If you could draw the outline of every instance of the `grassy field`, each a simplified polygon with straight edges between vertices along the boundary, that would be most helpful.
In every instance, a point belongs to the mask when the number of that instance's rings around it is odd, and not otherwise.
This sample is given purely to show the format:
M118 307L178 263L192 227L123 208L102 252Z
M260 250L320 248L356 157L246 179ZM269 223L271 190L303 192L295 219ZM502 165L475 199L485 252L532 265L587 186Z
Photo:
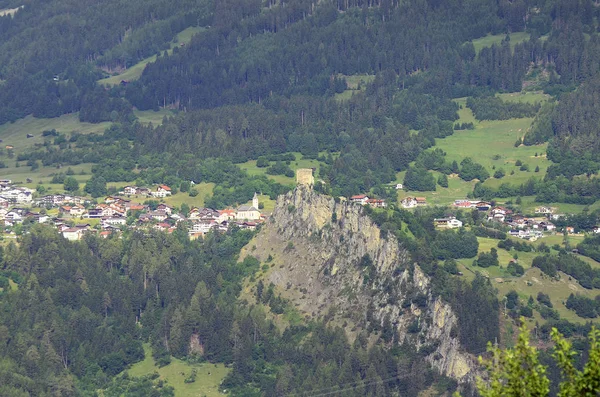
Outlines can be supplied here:
M244 163L239 164L240 168L247 171L249 175L266 175L270 179L279 183L290 186L295 185L295 177L289 177L282 175L270 175L266 174L266 168L260 168L256 166L256 160L251 160ZM319 162L316 160L302 159L301 153L294 152L297 160L290 163L290 168L295 171L299 168L319 168Z
M555 213L562 214L568 214L572 213L574 214L582 212L584 208L588 208L592 211L600 208L600 201L598 201L593 204L589 206L581 205L577 204L559 203L545 203L542 205L553 207L557 209ZM522 198L521 209L524 214L533 214L536 208L543 204L535 202L535 196L523 196ZM516 197L510 197L503 199L499 199L498 202L503 203L509 201L515 202Z
M475 48L476 53L480 52L482 48L490 47L494 44L499 45L506 36L506 34L500 34L496 35L489 35L472 41ZM522 32L510 33L510 43L511 49L514 49L514 46L519 43L528 40L530 36L529 33Z
M509 252L503 249L496 248L499 240L478 237L479 245L478 253L488 252L495 247L498 253L500 266L494 266L487 268L483 268L472 265L474 259L458 259L459 270L463 272L465 279L471 281L475 276L476 271L491 279L494 286L497 290L499 300L511 290L517 291L523 300L527 300L530 295L536 298L539 291L549 295L554 307L558 311L562 318L581 323L586 321L566 308L564 303L571 293L577 293L592 298L598 294L598 290L587 290L579 285L577 281L570 279L568 275L561 273L560 281L552 280L538 269L531 267L533 259L541 253L533 252L516 252L518 256L518 263L526 269L525 275L521 277L514 277L505 272L507 265L513 258L514 251ZM549 246L556 244L563 246L563 235L550 235L531 243L535 246L544 243ZM574 246L583 239L583 236L569 236L571 245ZM579 258L589 263L594 267L600 267L599 263L590 258L579 256ZM546 321L535 311L535 319L541 323Z
M375 77L374 75L363 74L361 75L354 75L348 76L342 75L341 77L345 78L347 85L347 89L341 93L335 94L335 99L339 101L349 100L355 93L365 89L367 83L369 83L373 81Z
M156 55L152 56L147 58L130 67L120 74L99 80L98 83L105 85L118 85L122 80L131 81L138 79L141 75L144 69L148 63L156 62ZM203 28L197 27L189 27L178 34L176 42L171 44L171 48L167 51L170 55L174 47L178 46L182 43L186 44L190 42L193 35L203 30Z
M166 109L161 109L158 111L146 110L148 111L141 111L137 110L134 110L134 114L142 124L143 123L146 124L151 123L155 126L162 124L163 119L166 115L168 117L174 115L173 111Z
M205 198L212 196L213 189L215 185L214 183L199 183L192 187L198 190L199 194L195 197L191 197L188 193L182 193L180 192L174 195L165 198L164 201L168 205L176 207L180 207L182 203L186 203L191 207L203 207L205 202Z
M38 184L42 184L47 189L54 193L63 192L63 184L51 184L50 182L54 174L61 172L65 172L70 167L76 174L72 176L80 182L80 188L83 188L83 184L91 177L91 172L92 164L88 163L65 167L58 169L54 167L41 167L35 171L31 171L31 167L23 165L16 167L14 160L3 159L9 167L0 169L0 179L10 179L15 183L22 183L22 185L31 188L35 188ZM31 179L32 183L26 183L27 178ZM82 170L85 174L81 175Z
M222 381L230 370L222 364L189 364L179 359L173 358L170 364L161 368L157 367L152 358L150 345L144 344L145 360L135 364L128 371L130 376L138 377L150 374L156 371L160 374L160 379L164 380L175 389L175 395L178 397L207 396L205 397L224 396L219 391L219 386ZM197 374L196 381L192 383L184 383L184 379L190 375L193 368L197 369Z
M85 122L80 122L78 113L73 113L54 118L36 118L30 115L13 123L6 123L0 126L0 139L2 139L2 145L10 145L14 147L16 152L24 148L30 147L37 143L43 143L44 139L41 134L44 130L56 129L58 132L65 133L79 132L83 134L100 133L110 126L111 122L106 122L94 124ZM34 138L27 138L26 134L33 134Z
M524 91L526 92L514 93L502 93L495 95L505 101L512 102L531 103L544 102L550 100L551 96L540 91L530 92Z
M564 304L571 293L579 294L593 299L598 294L598 290L588 290L582 287L574 280L570 280L568 275L561 273L560 280L556 281L551 279L536 268L530 268L522 278L504 279L502 283L493 282L495 288L497 288L499 299L512 290L515 290L525 302L531 296L536 297L539 291L549 295L554 308L558 311L561 317L572 322L583 323L588 320L579 317L572 311L567 309ZM535 312L538 321L543 324L544 320Z
M485 167L492 176L496 170L502 168L506 173L505 177L500 179L490 178L483 185L496 188L503 183L518 185L526 182L531 176L543 178L551 162L545 158L546 144L534 146L524 146L514 147L515 141L524 134L531 125L532 118L486 121L477 121L470 109L466 107L466 97L455 100L461 107L459 111L459 123L467 123L472 122L475 126L475 130L461 130L446 138L436 140L436 147L445 151L447 161L460 163L467 155ZM472 191L476 181L466 182L455 176L449 176L449 188L437 187L436 192L400 192L399 200L407 196L422 196L427 198L429 203L440 205L449 205L453 200L465 198L468 193ZM501 94L502 99L511 101L536 102L547 100L547 96L541 93L524 93ZM529 166L529 171L520 171L520 167L514 166L518 159ZM397 176L397 182L403 182L405 172L399 172ZM440 173L433 172L437 179ZM539 172L533 172L539 166Z

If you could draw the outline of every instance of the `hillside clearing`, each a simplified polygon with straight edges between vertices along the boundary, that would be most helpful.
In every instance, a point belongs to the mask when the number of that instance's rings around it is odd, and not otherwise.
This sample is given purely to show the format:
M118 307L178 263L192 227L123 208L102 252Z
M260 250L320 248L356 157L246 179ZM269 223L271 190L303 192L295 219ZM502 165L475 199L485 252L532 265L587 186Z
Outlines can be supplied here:
M99 80L98 83L104 85L118 85L122 81L131 81L136 80L141 76L146 65L156 61L157 57L158 56L154 55L140 61L136 64L128 68L123 72L113 76ZM171 54L174 48L182 44L186 44L190 42L193 35L202 31L205 28L197 27L189 27L177 35L174 43L171 43L171 48L167 50L168 54Z
M73 113L54 118L37 118L30 115L13 123L7 123L0 125L0 138L3 146L10 145L14 147L16 153L37 143L41 145L44 141L42 135L42 131L55 129L57 131L63 133L70 133L77 132L82 134L101 133L112 124L109 122L104 122L95 124L79 121L79 113ZM27 138L27 134L35 135L31 138Z
M127 371L130 376L139 377L157 372L159 373L160 379L166 381L170 386L174 387L176 396L181 397L204 396L208 397L223 396L219 389L220 384L230 370L222 364L213 364L209 363L197 364L190 364L176 358L172 358L170 364L160 368L155 365L149 344L144 344L144 348L145 356L144 360L135 364ZM196 381L192 383L185 383L184 380L190 376L191 372L194 367L197 371Z
M495 35L489 35L478 39L472 40L475 50L477 54L485 47L490 47L495 44L499 45L506 36L506 34L499 34ZM509 34L510 39L510 43L511 49L514 49L515 45L530 39L530 34L525 32L516 32Z

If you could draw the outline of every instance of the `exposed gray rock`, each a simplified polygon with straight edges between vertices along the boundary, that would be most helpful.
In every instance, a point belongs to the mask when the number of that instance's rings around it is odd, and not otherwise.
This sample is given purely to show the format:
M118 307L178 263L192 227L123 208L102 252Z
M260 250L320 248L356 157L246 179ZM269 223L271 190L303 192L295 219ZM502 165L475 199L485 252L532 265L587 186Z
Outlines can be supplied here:
M449 304L432 295L429 279L416 264L411 266L409 254L392 235L382 238L380 230L364 212L363 206L347 202L335 202L333 198L317 194L307 187L301 186L278 198L275 210L269 220L252 243L256 247L249 253L264 262L271 255L273 265L266 276L268 282L272 282L282 294L293 302L299 311L308 316L326 317L337 324L345 323L348 336L352 338L371 321L383 324L387 316L395 328L398 341L406 340L417 348L432 350L425 359L441 373L455 379L460 383L473 382L477 365L475 358L462 350L457 335L458 319ZM425 303L418 307L409 299L418 295L426 297ZM365 267L361 260L368 257L372 259L372 265ZM419 330L415 333L415 321Z

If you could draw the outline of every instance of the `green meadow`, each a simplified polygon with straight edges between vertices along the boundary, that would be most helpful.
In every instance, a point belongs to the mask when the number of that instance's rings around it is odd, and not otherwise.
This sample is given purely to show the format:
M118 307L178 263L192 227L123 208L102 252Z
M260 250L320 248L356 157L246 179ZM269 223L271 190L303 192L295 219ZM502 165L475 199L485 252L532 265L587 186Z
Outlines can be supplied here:
M533 259L542 253L507 251L496 247L499 240L495 239L478 237L479 245L478 253L488 252L493 248L497 249L499 265L486 268L473 266L473 259L461 259L457 261L465 279L472 280L477 272L489 278L497 290L499 300L511 290L515 290L525 302L531 295L535 299L539 291L548 294L554 307L559 313L561 317L573 322L584 323L585 319L579 317L572 311L565 308L565 302L571 293L580 294L593 299L600 291L584 289L577 281L560 272L560 280L554 280L542 273L539 269L531 267ZM507 265L516 252L518 263L526 269L525 275L515 278L506 272ZM564 247L562 235L557 234L545 237L529 244L537 246L543 243L549 246L556 244ZM572 246L583 240L584 236L570 236L569 241ZM579 258L589 263L594 267L600 268L600 264L590 258L579 256ZM536 310L534 317L540 324L545 322ZM551 250L554 255L557 251Z
M164 117L166 116L168 117L176 115L174 112L168 109L161 108L160 110L156 111L150 110L144 111L140 111L136 109L134 111L134 115L138 118L138 122L146 124L152 123L154 126L161 125Z
M543 178L551 163L545 156L547 144L532 146L514 146L517 139L522 138L531 125L533 118L485 121L477 121L470 109L466 107L466 97L454 100L460 105L458 123L474 123L475 130L458 130L448 137L436 140L436 147L445 151L447 161L460 163L465 157L469 157L486 167L491 177L497 169L505 170L505 176L500 179L490 178L484 182L485 186L496 188L505 183L516 185L524 184L531 177ZM449 176L449 188L437 187L436 192L400 192L399 200L407 196L425 196L430 204L443 205L451 204L452 200L465 198L468 193L472 191L476 181L464 181L455 176ZM540 93L526 93L500 94L501 98L506 101L539 102L547 100L547 96ZM529 171L521 171L519 166L515 165L518 160L529 167ZM397 182L402 182L405 172L399 172L397 176ZM432 172L437 179L440 173ZM539 172L534 171L539 166Z
M118 85L122 80L127 81L132 81L139 78L147 64L157 61L156 60L158 56L154 55L140 61L136 64L128 68L123 72L113 76L99 80L98 83L104 85ZM174 48L182 44L186 44L190 42L193 35L203 30L203 28L197 27L189 27L178 34L175 42L171 44L171 48L167 51L170 55Z
M495 44L499 45L506 36L506 34L499 34L497 35L489 35L472 41L475 48L477 55L484 47L490 47ZM517 32L509 34L510 39L510 43L511 49L514 49L514 46L519 43L528 40L531 34L524 32Z
M73 113L54 118L36 118L30 115L13 123L7 123L0 125L0 138L3 146L9 145L13 146L16 153L24 148L28 148L36 144L41 144L45 141L41 134L45 130L55 130L62 133L71 133L76 132L84 134L96 133L100 133L110 126L111 122L95 123L80 122L78 113ZM29 139L26 134L31 134L35 136Z
M261 168L256 166L256 160L251 160L238 165L242 169L248 172L248 174L252 176L257 175L266 175L269 179L282 184L291 186L295 185L295 177L288 177L284 175L270 175L266 174L266 168ZM300 168L319 168L319 162L315 159L302 159L302 153L294 152L296 160L291 162L289 166L293 171L295 171Z
M348 76L342 75L342 76L346 81L347 85L347 89L341 93L335 94L335 99L339 101L344 101L349 99L356 93L361 91L365 89L366 85L374 80L376 76L365 74L359 75L352 75Z
M208 363L196 364L190 364L176 358L172 357L170 364L160 368L156 366L152 357L151 347L144 343L145 359L135 364L127 371L130 376L139 377L158 372L160 379L164 381L175 389L175 396L180 397L193 397L200 396L211 397L224 396L219 390L220 383L231 370L221 364L212 364ZM190 376L194 368L197 372L196 381L192 383L185 383L184 380Z

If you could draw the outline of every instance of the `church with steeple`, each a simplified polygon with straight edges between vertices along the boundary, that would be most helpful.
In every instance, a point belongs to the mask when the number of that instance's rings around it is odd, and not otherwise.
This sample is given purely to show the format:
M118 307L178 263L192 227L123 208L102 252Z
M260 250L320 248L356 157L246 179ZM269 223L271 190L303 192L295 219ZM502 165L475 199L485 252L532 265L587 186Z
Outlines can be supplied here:
M255 193L252 200L252 205L242 205L237 209L236 214L236 220L256 220L260 219L261 214L258 208L259 206L258 196L256 192Z

